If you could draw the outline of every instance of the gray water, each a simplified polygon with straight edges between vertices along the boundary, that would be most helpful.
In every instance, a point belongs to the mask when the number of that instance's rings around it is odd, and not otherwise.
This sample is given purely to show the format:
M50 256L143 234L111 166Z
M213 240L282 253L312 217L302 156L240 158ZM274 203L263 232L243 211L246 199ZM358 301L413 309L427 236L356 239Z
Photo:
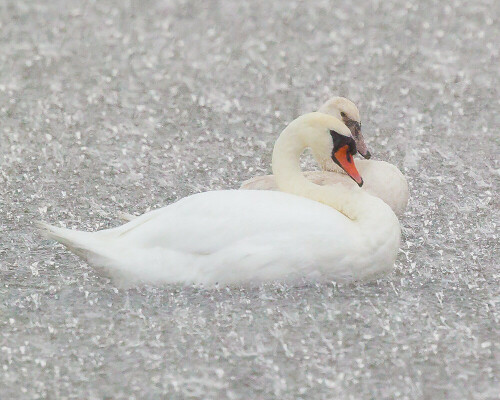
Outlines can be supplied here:
M0 398L151 399L225 398L234 399L499 399L499 182L499 70L500 4L497 0L409 1L304 2L294 1L42 1L2 0L0 10ZM32 223L40 219L90 231L119 225L118 212L143 213L199 191L238 187L242 181L257 174L269 173L272 145L279 132L296 116L315 109L332 95L344 95L355 101L361 110L364 133L374 157L394 163L406 174L412 190L409 208L401 220L404 237L394 273L375 282L350 284L321 283L290 286L276 283L253 288L220 288L216 290L178 286L122 288L55 243L40 238Z

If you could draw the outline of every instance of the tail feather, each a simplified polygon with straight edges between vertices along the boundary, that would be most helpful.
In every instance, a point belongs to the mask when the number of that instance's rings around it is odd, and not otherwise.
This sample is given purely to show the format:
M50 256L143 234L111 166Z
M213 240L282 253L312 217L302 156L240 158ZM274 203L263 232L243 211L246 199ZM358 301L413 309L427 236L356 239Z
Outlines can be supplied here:
M56 227L41 221L35 222L41 234L46 237L54 240L62 244L72 252L82 258L89 262L99 264L106 264L107 257L96 250L95 238L93 236L95 233L73 230L65 228Z
M137 248L127 248L126 244L117 245L113 230L94 232L85 232L52 226L44 222L37 222L36 224L42 235L63 244L66 248L86 261L105 275L110 276L120 284L137 281L148 282L160 282L171 283L184 281L189 282L195 281L192 276L197 274L196 266L199 256L178 251L159 247L149 247L145 249ZM189 264L193 268L185 268ZM118 238L123 238L122 232Z
M137 216L129 213L123 212L118 212L117 215L118 218L126 222L129 222L137 218Z

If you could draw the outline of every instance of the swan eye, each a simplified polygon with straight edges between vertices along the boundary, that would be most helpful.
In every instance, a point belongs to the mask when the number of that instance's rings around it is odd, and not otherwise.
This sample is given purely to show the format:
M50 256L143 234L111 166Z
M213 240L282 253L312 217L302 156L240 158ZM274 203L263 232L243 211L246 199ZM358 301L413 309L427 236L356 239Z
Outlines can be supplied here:
M341 111L343 112L340 113L343 118L347 117L346 116L345 112Z

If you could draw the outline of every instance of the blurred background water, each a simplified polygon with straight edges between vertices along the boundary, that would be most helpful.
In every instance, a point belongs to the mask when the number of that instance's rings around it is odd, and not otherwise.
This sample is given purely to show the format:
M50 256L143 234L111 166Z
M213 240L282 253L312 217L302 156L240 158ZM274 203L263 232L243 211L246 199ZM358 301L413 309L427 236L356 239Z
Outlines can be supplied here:
M499 379L499 160L499 2L494 0L468 1L272 1L48 1L2 0L0 7L0 398L175 399L195 398L370 399L498 399ZM253 288L120 287L54 243L40 238L32 223L40 219L88 230L117 226L119 212L142 213L200 191L238 187L242 181L257 174L269 173L273 142L285 125L301 113L312 111L334 94L355 100L361 112L365 137L375 157L398 165L411 184L411 204L402 219L403 240L395 271L384 279L364 284L306 283L294 287L275 283Z

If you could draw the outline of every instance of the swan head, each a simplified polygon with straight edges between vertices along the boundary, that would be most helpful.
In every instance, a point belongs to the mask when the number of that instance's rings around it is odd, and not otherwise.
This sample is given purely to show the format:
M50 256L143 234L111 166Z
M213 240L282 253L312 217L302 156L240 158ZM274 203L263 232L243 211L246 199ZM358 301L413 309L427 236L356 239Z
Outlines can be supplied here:
M326 161L329 159L345 171L359 186L363 186L363 180L358 171L355 165L353 156L357 153L357 145L349 129L338 119L324 113L314 112L298 118L308 127L304 127L306 147L310 147L316 159Z
M356 143L357 150L360 155L367 159L371 158L371 154L368 149L361 131L361 123L359 110L353 102L346 98L342 97L333 97L323 104L318 111L319 112L331 115L342 121L349 129Z

